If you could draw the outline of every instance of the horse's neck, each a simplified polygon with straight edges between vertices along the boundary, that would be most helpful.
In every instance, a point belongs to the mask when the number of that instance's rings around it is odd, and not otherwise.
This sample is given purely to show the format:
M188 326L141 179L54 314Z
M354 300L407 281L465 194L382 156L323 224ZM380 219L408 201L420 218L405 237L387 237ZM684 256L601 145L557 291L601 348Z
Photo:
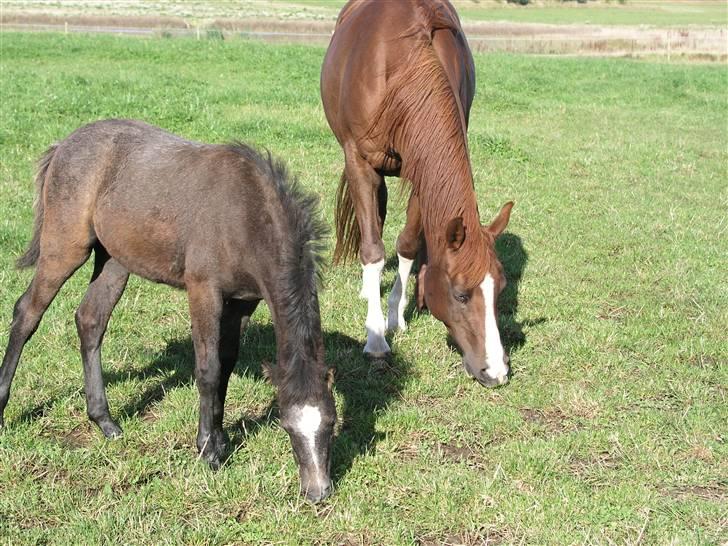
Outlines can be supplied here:
M448 120L454 126L447 141L431 138L426 134L422 135L421 140L404 147L401 153L402 159L402 176L413 184L413 189L419 200L424 234L427 242L429 253L436 253L438 249L445 247L446 227L453 218L462 217L467 235L476 235L480 228L477 200L474 190L472 172L468 154L465 131L456 129L461 120Z

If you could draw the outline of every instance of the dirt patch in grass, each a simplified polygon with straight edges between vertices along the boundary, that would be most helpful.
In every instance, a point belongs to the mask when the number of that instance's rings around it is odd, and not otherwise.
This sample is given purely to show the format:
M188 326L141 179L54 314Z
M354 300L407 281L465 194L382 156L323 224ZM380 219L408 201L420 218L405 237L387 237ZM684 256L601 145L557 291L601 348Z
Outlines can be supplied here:
M415 543L420 546L491 546L513 542L513 537L508 536L508 533L492 529L482 529L475 531L462 531L449 533L443 536L435 536L427 535L416 539Z
M543 427L547 433L551 435L560 434L573 431L578 430L579 426L574 422L559 408L549 408L545 409L533 408L522 408L519 410L524 421Z
M79 449L88 447L92 441L95 432L89 424L81 424L59 437L58 440L64 447L71 449Z
M692 500L696 498L712 501L723 501L728 500L728 484L709 484L705 485L680 486L668 487L661 488L661 493L665 496L681 500Z
M610 482L605 482L601 477L605 471L617 469L620 465L620 458L608 452L601 452L594 454L590 454L584 457L578 456L574 456L569 463L569 469L570 473L580 480L589 483L593 488L602 485L609 485Z

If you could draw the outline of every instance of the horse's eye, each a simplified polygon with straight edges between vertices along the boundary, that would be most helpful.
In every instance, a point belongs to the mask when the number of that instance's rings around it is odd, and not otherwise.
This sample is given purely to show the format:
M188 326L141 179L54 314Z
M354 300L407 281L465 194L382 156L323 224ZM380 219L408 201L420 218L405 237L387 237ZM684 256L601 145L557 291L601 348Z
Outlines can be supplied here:
M454 297L458 302L463 304L467 304L470 298L469 295L462 293L455 293Z

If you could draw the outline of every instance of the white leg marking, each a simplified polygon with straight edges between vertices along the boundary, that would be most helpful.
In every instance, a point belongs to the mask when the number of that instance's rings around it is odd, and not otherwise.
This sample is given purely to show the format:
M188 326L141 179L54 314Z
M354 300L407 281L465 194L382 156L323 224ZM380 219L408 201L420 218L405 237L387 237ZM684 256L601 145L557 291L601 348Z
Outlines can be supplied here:
M319 429L321 422L321 415L319 409L313 406L307 405L298 409L296 420L296 431L305 438L310 451L312 461L315 467L318 468L318 459L315 446L316 435Z
M480 286L483 293L485 304L485 334L486 374L492 378L501 380L505 380L508 373L508 369L505 358L505 353L502 345L495 315L495 287L493 277L488 272Z
M387 331L393 331L398 329L401 331L406 331L406 325L404 317L404 313L407 303L407 297L406 292L408 279L414 260L408 259L398 254L398 274L391 293L388 299Z
M385 323L381 305L380 286L381 273L384 266L384 259L372 264L363 265L363 281L360 296L368 300L368 311L365 325L367 332L367 341L363 351L372 355L380 356L390 352L390 348L384 337L385 329Z

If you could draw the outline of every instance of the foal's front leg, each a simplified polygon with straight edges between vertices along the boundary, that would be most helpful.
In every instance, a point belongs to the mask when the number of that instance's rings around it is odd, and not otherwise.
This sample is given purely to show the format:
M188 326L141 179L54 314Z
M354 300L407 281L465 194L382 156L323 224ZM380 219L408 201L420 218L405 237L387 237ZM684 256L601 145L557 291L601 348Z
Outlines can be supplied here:
M220 466L225 449L225 442L222 428L224 399L220 396L221 376L221 367L219 351L221 338L220 328L223 303L221 293L210 283L205 281L187 282L192 331L192 338L195 351L195 376L200 398L200 409L197 442L197 447L201 457L205 459L214 470Z

